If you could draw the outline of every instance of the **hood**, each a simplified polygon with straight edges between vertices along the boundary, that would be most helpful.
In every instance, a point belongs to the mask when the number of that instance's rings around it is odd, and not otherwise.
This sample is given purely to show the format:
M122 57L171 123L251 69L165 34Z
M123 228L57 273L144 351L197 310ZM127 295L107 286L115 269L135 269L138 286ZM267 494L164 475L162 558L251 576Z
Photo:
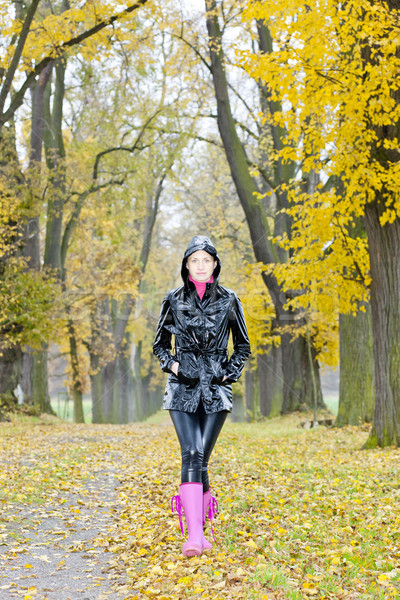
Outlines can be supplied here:
M209 237L197 235L193 237L190 241L184 254L182 262L181 275L183 280L186 286L188 279L188 270L186 267L186 262L188 257L195 252L199 250L205 251L211 255L217 262L213 275L215 282L218 278L220 273L221 267L221 263L216 250Z

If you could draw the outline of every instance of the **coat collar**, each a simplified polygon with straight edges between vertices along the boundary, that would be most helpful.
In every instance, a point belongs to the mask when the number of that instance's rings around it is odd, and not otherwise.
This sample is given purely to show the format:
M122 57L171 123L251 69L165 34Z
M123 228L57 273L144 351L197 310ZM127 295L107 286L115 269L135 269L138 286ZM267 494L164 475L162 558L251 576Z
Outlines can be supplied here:
M218 284L218 279L214 278L214 282L206 283L206 289L202 300L201 301L198 295L194 283L187 279L185 283L185 292L192 296L192 295L196 294L196 295L201 303L204 303L205 300L211 297Z

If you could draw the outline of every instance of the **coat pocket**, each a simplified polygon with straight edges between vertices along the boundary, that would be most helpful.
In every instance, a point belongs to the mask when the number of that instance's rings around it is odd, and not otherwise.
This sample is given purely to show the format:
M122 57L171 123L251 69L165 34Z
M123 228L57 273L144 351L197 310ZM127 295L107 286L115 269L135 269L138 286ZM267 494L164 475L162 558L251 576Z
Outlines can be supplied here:
M224 376L226 375L226 369L228 362L226 356L222 356L216 355L215 357L213 356L210 362L211 362L212 376L211 383L222 384Z
M198 365L195 358L191 353L185 353L180 356L179 362L178 375L178 379L183 382L187 384L192 385L199 381L199 370Z

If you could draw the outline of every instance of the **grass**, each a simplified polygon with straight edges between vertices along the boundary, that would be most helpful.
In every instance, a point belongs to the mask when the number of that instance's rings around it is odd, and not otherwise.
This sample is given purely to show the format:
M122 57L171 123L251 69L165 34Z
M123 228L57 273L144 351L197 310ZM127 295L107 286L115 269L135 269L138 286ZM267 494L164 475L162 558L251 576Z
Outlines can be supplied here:
M58 417L67 422L73 422L73 400L69 398L66 394L58 394L60 395L51 397L51 404L52 408ZM92 419L92 402L89 395L85 395L83 399L83 411L86 423L91 423Z

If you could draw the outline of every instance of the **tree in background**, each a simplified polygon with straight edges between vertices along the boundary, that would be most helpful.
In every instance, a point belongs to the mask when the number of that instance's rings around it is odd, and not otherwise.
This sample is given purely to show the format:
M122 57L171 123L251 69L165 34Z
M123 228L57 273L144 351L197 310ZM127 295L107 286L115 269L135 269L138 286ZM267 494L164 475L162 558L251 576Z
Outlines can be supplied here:
M250 2L247 17L266 21L280 45L278 52L248 57L247 66L254 76L263 80L276 98L286 103L284 108L274 119L286 126L288 134L282 156L301 162L303 172L324 172L327 178L336 178L341 184L325 189L321 182L313 194L305 194L294 180L291 193L292 213L296 221L297 235L293 241L283 239L293 250L292 271L313 267L331 261L330 281L336 280L342 313L355 311L365 300L364 286L370 282L371 310L373 328L376 392L374 423L367 446L400 445L400 273L398 268L400 248L399 153L399 137L400 85L398 77L400 54L398 18L400 6L398 2L348 2L342 5L328 1L322 2L291 3L279 6L272 2ZM359 216L364 220L367 240L350 235ZM330 260L325 257L324 246L330 243ZM312 277L305 281L306 292L316 279ZM348 278L348 271L357 272L357 277Z
M63 159L60 135L62 112L62 98L64 91L65 57L70 49L76 47L101 32L105 27L130 18L131 14L147 2L142 0L116 10L115 3L93 3L84 7L65 1L55 4L53 14L49 14L48 6L35 0L26 6L16 1L14 14L8 3L0 7L4 20L2 31L2 49L0 69L0 130L3 165L9 165L10 149L15 148L12 152L14 174L18 173L18 181L3 170L8 189L3 198L17 196L24 199L24 211L11 213L15 206L7 205L9 223L13 223L20 216L19 226L24 233L9 238L15 245L5 253L3 275L7 276L10 257L15 255L16 242L20 253L25 256L25 264L20 262L17 271L15 259L13 263L14 281L16 275L31 268L37 273L30 273L30 282L44 283L47 276L46 266L52 271L52 276L60 277L61 260L60 237L62 222L62 210L60 205L63 185L62 166ZM27 305L35 310L25 310L24 326L25 335L20 335L13 347L2 354L1 371L8 376L1 381L5 391L11 392L18 381L25 383L31 398L40 410L50 410L46 389L46 352L29 352L24 355L33 359L22 362L21 342L30 345L36 341L33 335L31 340L27 333L33 329L39 334L38 321L46 318L53 293L42 284L43 295L32 294L37 304ZM45 122L51 125L54 136L51 142L51 155L47 152L47 159L53 163L52 200L48 206L48 228L44 264L40 259L39 250L41 199L38 193L41 155ZM16 151L14 119L18 110L22 107L28 89L32 89L32 127L29 152L29 166L25 174ZM51 120L44 118L45 93L54 64L57 75L54 108ZM6 336L12 330L22 329L18 309L14 315L9 312L7 316L8 320L17 319L14 326L6 322L3 331L2 348L6 347ZM16 302L21 304L24 296L20 288L20 299ZM41 332L47 334L48 330L44 326ZM42 342L46 342L47 335L43 335ZM5 281L3 291L8 289ZM43 271L43 275L38 274L39 269ZM27 374L21 373L23 367Z
M178 72L176 66L180 58L176 52L177 40L165 39L159 12L155 22L150 13L137 28L134 40L122 27L108 51L108 62L95 70L92 65L77 70L76 81L71 86L70 141L68 145L72 160L69 170L70 200L66 232L70 237L69 224L74 223L74 260L66 262L67 277L65 283L68 299L76 298L75 306L70 306L69 336L75 359L71 362L73 380L78 388L74 391L81 405L82 390L88 373L85 352L89 353L93 420L97 422L124 422L147 414L139 388L147 389L148 385L140 378L141 344L137 344L133 353L129 321L135 311L142 279L145 272L152 241L152 234L163 190L175 163L190 138L193 118L187 120L183 111L193 98L184 64ZM133 354L134 374L130 364ZM126 84L121 88L121 78Z
M242 142L240 120L235 118L232 99L236 90L229 80L229 60L223 35L231 21L238 26L237 20L242 10L242 3L225 4L210 0L206 0L206 20L208 36L210 61L209 68L213 80L217 110L217 123L238 196L246 218L256 260L262 265L261 272L275 308L274 330L281 343L272 348L272 369L281 371L281 376L268 381L271 387L277 383L278 387L274 394L282 392L282 412L289 412L304 406L323 405L318 364L312 338L304 335L304 315L292 309L287 310L287 301L296 291L282 285L268 266L275 263L285 262L290 258L287 249L274 246L271 236L284 234L290 239L292 235L290 214L283 215L280 209L287 206L287 185L295 173L296 161L284 161L279 153L282 147L285 130L284 124L274 119L275 114L281 111L280 99L272 97L267 86L258 78L257 92L258 98L250 103L251 125L244 128L246 132L254 130L252 137L256 139L256 151ZM258 20L255 31L248 33L246 46L258 46L262 52L269 53L273 51L273 38L262 20ZM263 109L270 117L267 128L259 115ZM313 178L308 178L308 186L314 186Z

